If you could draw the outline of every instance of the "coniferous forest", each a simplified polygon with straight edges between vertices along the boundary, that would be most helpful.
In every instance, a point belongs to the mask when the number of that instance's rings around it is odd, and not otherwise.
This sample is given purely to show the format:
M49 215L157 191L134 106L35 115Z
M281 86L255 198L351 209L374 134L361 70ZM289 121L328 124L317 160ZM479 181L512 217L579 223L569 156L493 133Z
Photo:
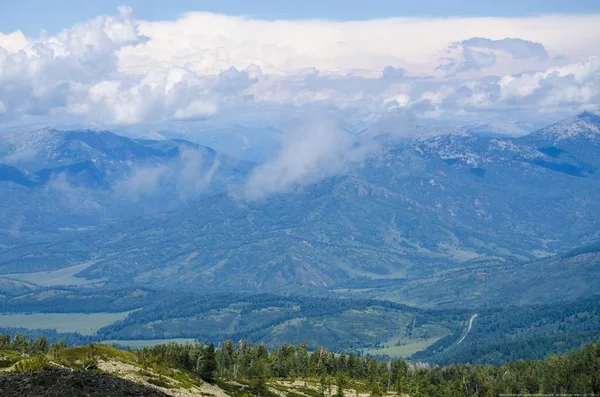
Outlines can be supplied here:
M104 345L92 345L70 348L62 340L49 345L44 335L32 341L20 334L11 339L7 334L0 335L0 350L5 357L2 366L10 365L10 351L28 359L19 362L13 354L13 371L39 370L54 365L66 366L82 371L98 371L98 362L113 356L137 365L142 370L153 370L162 375L186 372L195 381L218 385L232 395L276 395L278 390L282 395L335 396L373 395L424 396L483 396L540 394L545 395L595 395L600 392L600 343L591 343L584 348L562 355L551 356L543 360L522 360L497 366L464 364L445 366L436 366L396 359L384 360L343 352L335 353L320 347L310 351L304 343L298 346L287 344L271 348L265 345L227 340L217 346L200 343L186 345L171 343L133 350L120 350ZM303 393L296 393L287 389L286 385L296 385ZM157 378L156 384L167 384Z

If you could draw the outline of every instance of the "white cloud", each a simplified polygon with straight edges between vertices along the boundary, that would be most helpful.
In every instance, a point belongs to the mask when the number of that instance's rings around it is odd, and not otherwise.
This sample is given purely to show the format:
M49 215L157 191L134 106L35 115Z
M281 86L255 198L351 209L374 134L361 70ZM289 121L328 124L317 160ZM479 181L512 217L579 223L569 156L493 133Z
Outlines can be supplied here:
M54 194L58 195L58 199L62 205L69 207L69 209L79 211L86 212L92 210L97 210L102 207L95 201L90 191L84 187L74 186L70 183L68 176L65 172L62 172L53 176L45 187L45 190Z
M4 34L0 31L0 49L4 49L5 51L13 53L18 51L24 48L27 44L27 40L24 34L20 31L16 31L9 34Z
M114 187L115 192L133 201L138 201L143 198L157 194L160 190L159 188L166 178L172 175L173 170L166 166L162 165L160 166L154 166L140 167L132 170L132 173L121 180L117 181Z
M478 37L474 37L463 41L451 44L445 52L444 56L440 59L441 63L437 69L450 73L462 73L470 71L479 71L483 69L488 69L500 62L507 63L517 63L516 67L520 67L534 65L541 66L549 60L548 54L543 44L517 38L507 38L500 40L493 40L486 38Z
M386 66L405 67L410 73L431 73L435 68L438 53L452 43L479 37L496 40L514 37L543 44L549 53L576 58L589 55L590 48L598 42L597 27L600 23L600 16L549 16L518 18L455 18L439 19L417 18L398 18L353 22L338 22L318 20L288 21L282 20L270 21L203 13L191 13L176 21L140 22L139 31L150 38L147 43L133 47L126 47L119 50L120 67L124 70L142 73L149 68L153 69L176 66L185 67L202 74L214 74L231 66L243 71L250 64L258 65L268 74L290 74L306 68L316 68L323 73L380 73ZM513 42L505 45L515 47Z
M176 110L173 117L176 120L192 120L207 117L213 115L217 112L217 108L214 103L206 100L195 100L186 107L181 109Z
M569 112L598 102L600 87L597 53L599 46L600 15L561 15L518 18L397 18L352 22L339 22L319 20L272 21L203 13L191 13L173 21L148 22L135 20L131 9L122 6L116 16L101 16L64 30L54 36L27 40L20 32L0 36L0 123L20 123L40 121L105 127L195 121L220 115L259 118L279 114L335 109L354 121L365 124L394 126L385 120L398 119L400 107L403 117L430 118L479 117L521 107L531 115L550 110ZM447 68L438 69L440 57L446 58ZM447 73L457 73L457 77L447 77Z
M180 153L167 165L147 165L134 168L128 174L113 183L113 191L122 197L135 202L145 199L174 193L183 201L198 197L208 189L216 176L220 166L220 161L217 156L211 160L202 149L179 147Z
M396 68L392 66L388 66L383 69L382 76L383 79L395 79L403 77L406 71L404 68Z
M246 184L244 191L245 196L251 199L258 199L271 194L287 191L296 187L316 182L332 175L343 172L351 166L361 162L372 147L364 143L359 144L354 136L341 128L336 122L320 118L286 134L282 140L280 153L275 159L256 168Z
M85 125L95 127L177 126L190 133L206 118L281 127L289 132L281 140L281 152L273 160L256 168L244 188L244 196L255 199L301 186L344 171L362 160L370 146L358 145L356 136L339 127L343 124L355 126L357 130L413 136L427 132L416 127L428 119L455 120L506 120L531 121L568 114L600 104L599 15L562 15L519 18L395 18L355 22L263 20L203 13L186 14L178 20L153 22L135 20L131 9L124 7L114 16L101 16L49 36L26 39L22 33L0 34L0 125L41 122ZM153 194L162 183L171 183L181 200L201 195L218 174L220 163L200 151L184 149L173 166L137 169L114 188L134 200ZM95 204L69 185L64 176L58 176L50 186L76 201ZM294 130L288 126L302 120Z
M571 88L576 89L586 88L590 93L590 99L593 94L600 95L600 87L598 79L600 76L600 57L591 57L586 62L575 63L560 67L553 67L541 72L527 73L517 76L504 76L499 82L501 99L507 99L505 100L530 97L538 91L545 87L547 91L544 96L551 96L565 88L564 84L568 84ZM579 102L584 105L585 100Z
M180 154L180 163L176 180L176 189L180 198L184 200L195 197L205 191L211 183L217 172L220 166L219 158L215 158L209 166L205 167L207 165L205 155L202 151L195 149L188 148L182 150Z

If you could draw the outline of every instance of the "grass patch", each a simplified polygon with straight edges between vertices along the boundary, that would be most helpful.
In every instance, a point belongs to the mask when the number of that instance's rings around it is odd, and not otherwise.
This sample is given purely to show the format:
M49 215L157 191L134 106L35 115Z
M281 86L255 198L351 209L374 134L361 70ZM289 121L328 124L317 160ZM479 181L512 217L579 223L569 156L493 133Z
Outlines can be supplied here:
M74 347L58 351L53 359L62 365L79 369L83 369L82 364L91 360L97 360L101 359L106 361L111 360L119 361L136 366L139 366L133 353L121 350L111 347L103 345L87 345L89 346Z
M46 358L42 356L36 356L21 360L14 364L10 369L14 372L25 372L40 371L48 369L52 367Z
M128 347L135 349L136 348L151 347L156 345L165 344L171 343L171 342L179 344L191 344L196 343L196 340L192 338L177 338L173 339L160 339L138 340L111 340L101 341L102 344L119 346Z
M169 377L178 383L177 387L189 389L203 381L198 378L193 376L188 372L184 370L175 370L171 369L167 372L167 376Z
M147 379L148 383L149 383L156 386L166 388L173 388L174 386L167 382L163 379L157 378L149 378Z
M54 329L58 332L77 332L83 335L93 335L101 328L107 326L125 318L131 312L122 312L118 313L36 313L26 314L20 313L0 314L0 327L23 328L32 330L41 329Z
M428 347L442 338L443 337L434 337L436 338L431 338L420 341L397 346L391 346L378 349L365 349L365 353L372 355L386 355L392 357L400 357L404 358L412 356L415 353L424 350Z
M223 379L217 378L215 381L215 385L222 389L229 395L233 397L248 397L254 395L251 387L242 380L235 381L239 384L234 384L230 383ZM272 393L267 391L261 393L261 396L270 397L280 397Z
M0 369L5 369L9 368L16 363L24 358L21 354L13 351L0 351Z
M5 277L32 283L42 286L50 286L69 285L80 286L99 282L99 280L90 280L80 277L76 277L76 274L81 272L93 264L94 262L90 261L77 265L53 270L27 273L17 273L2 275Z

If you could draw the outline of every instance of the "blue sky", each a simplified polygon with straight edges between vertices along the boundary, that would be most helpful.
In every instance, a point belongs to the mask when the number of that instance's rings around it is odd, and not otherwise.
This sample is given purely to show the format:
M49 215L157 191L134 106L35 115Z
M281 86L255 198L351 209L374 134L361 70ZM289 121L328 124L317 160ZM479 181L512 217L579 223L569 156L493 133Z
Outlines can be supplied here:
M9 32L19 29L29 36L36 35L43 29L53 33L61 29L102 14L113 14L116 7L120 5L127 5L133 8L137 18L152 20L173 19L188 11L206 11L237 15L244 15L264 19L289 19L322 18L341 20L358 20L396 16L418 16L437 17L460 16L519 16L552 13L600 13L600 0L506 0L502 1L480 0L431 0L427 1L403 0L313 0L293 1L271 0L230 0L208 1L180 0L50 0L0 0L0 32Z

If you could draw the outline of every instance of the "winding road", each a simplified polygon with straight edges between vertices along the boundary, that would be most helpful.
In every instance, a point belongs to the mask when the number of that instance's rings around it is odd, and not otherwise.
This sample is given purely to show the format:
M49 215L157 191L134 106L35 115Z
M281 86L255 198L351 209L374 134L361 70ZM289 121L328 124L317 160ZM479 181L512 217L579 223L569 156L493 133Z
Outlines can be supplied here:
M478 316L477 314L473 314L470 319L469 322L468 328L466 332L460 339L457 343L456 345L458 345L464 340L471 330L473 322L474 319Z

